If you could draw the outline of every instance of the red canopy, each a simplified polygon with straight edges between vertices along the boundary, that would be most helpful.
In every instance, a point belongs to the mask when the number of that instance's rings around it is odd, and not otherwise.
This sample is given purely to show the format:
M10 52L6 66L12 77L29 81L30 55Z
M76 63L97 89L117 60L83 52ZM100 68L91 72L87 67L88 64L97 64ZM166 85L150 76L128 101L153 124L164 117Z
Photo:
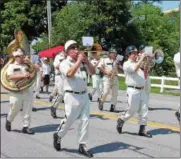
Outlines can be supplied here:
M62 46L58 46L48 49L40 51L38 55L40 56L38 57L40 57L43 58L41 57L54 58L56 56L57 52L63 51L64 49L64 47Z

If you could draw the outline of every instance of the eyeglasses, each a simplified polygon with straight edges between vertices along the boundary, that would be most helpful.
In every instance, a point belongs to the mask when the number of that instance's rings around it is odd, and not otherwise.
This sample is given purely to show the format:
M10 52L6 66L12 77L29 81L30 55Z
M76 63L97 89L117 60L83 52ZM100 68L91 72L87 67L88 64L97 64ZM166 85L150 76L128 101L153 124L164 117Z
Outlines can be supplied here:
M15 55L15 59L17 57L21 58L25 56L21 55L17 55L16 57Z
M78 46L72 46L68 48L69 50L72 49L78 49Z

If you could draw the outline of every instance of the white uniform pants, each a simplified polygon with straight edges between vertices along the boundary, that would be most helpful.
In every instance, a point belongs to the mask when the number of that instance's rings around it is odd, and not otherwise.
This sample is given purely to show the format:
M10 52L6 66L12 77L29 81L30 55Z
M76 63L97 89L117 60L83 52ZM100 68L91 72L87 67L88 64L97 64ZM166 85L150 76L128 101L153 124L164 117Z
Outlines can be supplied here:
M37 75L35 89L35 96L38 96L39 94L40 89L41 85L41 73L39 72L37 72Z
M144 87L146 94L148 98L148 103L149 101L150 96L151 82L149 76L145 82L145 86Z
M116 106L117 102L118 91L119 87L118 77L116 76L115 76L113 81L112 81L109 79L103 79L103 92L101 100L103 102L105 102L106 99L109 94L110 90L112 93L112 95L110 103L115 106Z
M92 91L92 92L90 93L92 97L95 93L97 90L98 98L102 97L101 96L101 94L103 90L103 79L99 76L101 75L92 75L93 90Z
M23 109L23 127L30 127L30 121L32 109L33 101L33 89L32 92L15 93L12 93L10 96L10 109L7 119L8 121L12 122L22 107Z
M59 105L63 100L64 93L63 88L63 80L61 75L57 76L59 77L55 77L58 78L55 80L57 80L55 84L56 84L56 87L58 95L57 96L53 104L53 107L56 108L59 106Z
M55 75L55 82L53 90L51 94L51 96L55 96L58 92L58 84L60 79L61 81L61 75Z
M126 113L120 116L122 117L120 117L123 121L127 121L129 119L137 112L139 115L139 124L142 125L147 125L148 106L148 101L146 93L144 89L142 90L135 89L133 88L128 88L130 87L127 88L128 102L129 107L127 111L128 112L124 112Z
M80 94L65 93L64 99L65 105L65 113L66 117L62 120L61 119L61 123L58 129L57 128L57 133L60 138L63 138L67 132L68 130L75 121L76 119L80 119L80 123L78 127L78 132L79 144L86 144L88 139L89 120L90 112L90 101L87 93L79 95Z

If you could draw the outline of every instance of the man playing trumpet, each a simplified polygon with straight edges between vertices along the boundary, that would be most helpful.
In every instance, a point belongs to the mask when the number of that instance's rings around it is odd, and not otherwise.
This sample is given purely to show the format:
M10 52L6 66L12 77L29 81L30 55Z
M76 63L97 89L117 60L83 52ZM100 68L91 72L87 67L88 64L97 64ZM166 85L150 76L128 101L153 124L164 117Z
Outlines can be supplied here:
M140 68L141 64L145 58L147 56L143 53L141 54L138 62L137 59L137 52L138 52L135 46L128 46L126 50L126 55L128 56L128 60L123 64L123 68L125 75L125 80L127 87L128 104L129 106L128 110L123 114L120 117L117 121L117 130L119 134L122 133L122 128L125 122L126 121L132 117L136 112L139 114L139 119L140 129L138 134L141 136L150 137L152 137L152 135L145 131L145 128L147 124L148 106L148 97L144 88L146 79L145 78L144 71Z
M64 137L71 126L77 119L80 119L80 124L78 129L79 147L79 152L87 157L93 157L93 154L87 150L86 146L88 139L89 122L90 108L90 101L88 97L87 88L86 75L83 68L82 62L91 74L92 74L96 73L94 68L85 55L78 50L78 46L76 41L72 40L70 40L65 43L65 47L64 48L67 55L67 58L63 61L61 62L60 66L61 70L60 70L62 75L63 81L64 102L65 104L65 118L61 120L61 123L55 134L54 132L53 138L54 148L58 151L62 150L61 149L61 139Z

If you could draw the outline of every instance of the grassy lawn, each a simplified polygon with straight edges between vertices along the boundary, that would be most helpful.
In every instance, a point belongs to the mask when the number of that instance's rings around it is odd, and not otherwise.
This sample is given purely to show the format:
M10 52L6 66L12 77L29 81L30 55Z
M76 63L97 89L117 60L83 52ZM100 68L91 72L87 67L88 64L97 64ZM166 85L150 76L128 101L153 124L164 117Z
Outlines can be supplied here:
M167 89L165 88L163 93L160 93L160 88L158 87L152 87L151 89L151 93L158 94L169 95L180 96L180 92L173 90L175 91L171 91L171 89ZM119 77L119 89L122 90L126 90L127 86L126 88L125 82L125 78L123 77ZM177 85L177 81L166 81L166 83L164 84L169 85ZM156 84L161 84L161 80L151 80L152 85L153 83ZM93 87L92 86L92 82L90 78L90 82L91 82L89 86Z
M160 94L169 95L180 96L180 93L174 92L169 91L172 89L164 89L164 92L162 93L160 93L160 88L156 87L152 87L151 89L151 93ZM126 90L125 79L124 77L119 77L119 86L120 90ZM169 85L177 85L177 81L166 81L166 83L164 84ZM151 83L157 84L161 84L161 80L151 80Z

